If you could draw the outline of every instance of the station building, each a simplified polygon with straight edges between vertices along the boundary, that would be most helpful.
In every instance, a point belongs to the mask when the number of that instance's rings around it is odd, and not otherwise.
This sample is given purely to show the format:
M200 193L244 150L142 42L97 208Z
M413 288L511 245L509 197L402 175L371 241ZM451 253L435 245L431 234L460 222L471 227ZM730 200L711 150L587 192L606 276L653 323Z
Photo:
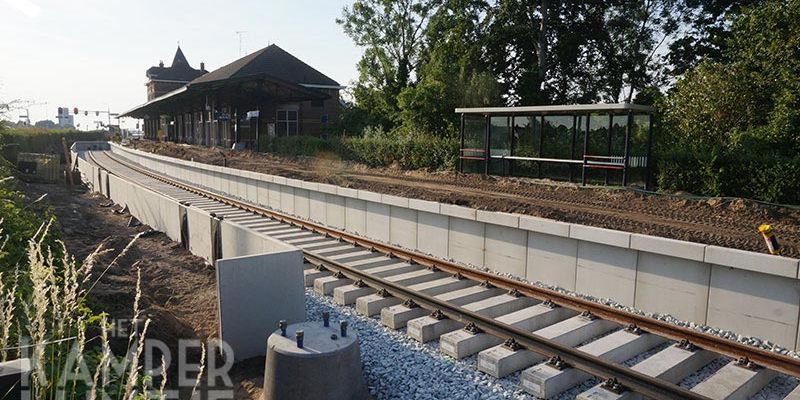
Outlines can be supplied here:
M275 45L270 45L211 72L206 72L202 62L199 69L192 68L179 47L170 68L162 64L147 70L147 102L123 113L122 116L144 119L145 138L210 146L232 147L235 143L243 147L258 150L260 138L303 134L321 136L326 133L326 127L338 119L341 106L339 92L344 87L332 79Z

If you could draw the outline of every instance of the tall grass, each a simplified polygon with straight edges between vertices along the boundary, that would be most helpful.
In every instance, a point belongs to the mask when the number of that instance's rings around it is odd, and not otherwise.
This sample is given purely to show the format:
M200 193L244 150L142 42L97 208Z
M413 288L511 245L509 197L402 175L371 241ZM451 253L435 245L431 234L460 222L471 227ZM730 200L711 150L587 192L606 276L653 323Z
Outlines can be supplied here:
M145 376L139 363L150 320L145 319L141 333L133 329L129 337L126 355L122 357L113 354L109 342L109 322L106 315L92 316L83 303L86 296L94 285L89 285L99 257L111 251L101 245L81 263L68 254L63 242L57 241L57 248L51 248L46 239L53 221L42 224L27 243L27 258L19 263L13 276L0 273L0 360L27 357L31 359L32 370L29 389L32 399L74 398L107 399L165 398L166 376L162 377L161 387L157 390L150 389L149 382L153 379ZM137 267L137 279L133 317L134 327L141 316L139 301L141 294L141 274ZM96 278L95 284L108 269L120 259L138 237L135 237ZM98 335L87 339L87 330L92 328L88 320L97 320ZM4 234L1 243L6 243L8 234ZM165 361L162 357L162 370L166 371ZM0 262L9 262L4 257L0 257Z

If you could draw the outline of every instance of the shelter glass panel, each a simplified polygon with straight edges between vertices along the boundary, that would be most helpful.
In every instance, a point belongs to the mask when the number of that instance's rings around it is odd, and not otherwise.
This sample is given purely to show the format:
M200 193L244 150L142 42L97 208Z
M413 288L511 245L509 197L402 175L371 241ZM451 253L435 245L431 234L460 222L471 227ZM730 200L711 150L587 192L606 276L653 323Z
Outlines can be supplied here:
M477 172L483 168L483 162L482 160L485 155L485 147L486 118L480 115L465 115L463 123L463 144L460 156L462 157L462 164L464 171Z

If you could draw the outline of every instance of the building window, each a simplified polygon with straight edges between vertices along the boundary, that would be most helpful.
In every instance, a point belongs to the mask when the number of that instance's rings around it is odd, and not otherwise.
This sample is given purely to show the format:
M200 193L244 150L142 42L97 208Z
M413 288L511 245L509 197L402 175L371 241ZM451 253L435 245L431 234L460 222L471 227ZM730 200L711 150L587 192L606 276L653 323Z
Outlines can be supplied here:
M277 136L297 135L299 130L298 123L298 109L295 107L291 108L282 108L277 110L276 125L275 130Z

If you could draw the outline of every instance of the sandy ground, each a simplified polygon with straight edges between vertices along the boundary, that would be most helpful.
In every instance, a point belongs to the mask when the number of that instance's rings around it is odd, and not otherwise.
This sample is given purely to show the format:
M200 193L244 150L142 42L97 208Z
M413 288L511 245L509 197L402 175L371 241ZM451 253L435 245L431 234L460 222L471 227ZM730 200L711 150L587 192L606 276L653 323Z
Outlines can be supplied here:
M216 293L214 269L161 232L139 238L127 254L105 273L87 297L88 304L94 312L106 311L110 318L131 318L136 282L136 261L141 269L142 296L140 302L144 315L152 320L147 337L161 340L176 353L178 339L198 339L203 341L217 337ZM29 198L36 199L44 193L48 194L42 203L52 209L57 218L56 229L60 230L68 251L81 261L101 243L116 250L99 261L93 274L97 277L116 254L127 245L135 234L149 230L147 226L127 227L129 215L119 215L112 212L116 207L102 207L110 202L100 195L87 192L84 188L69 188L62 185L23 184L23 188ZM236 398L258 398L263 379L264 358L256 358L234 365L231 376L235 386ZM115 348L116 354L123 354L126 345L125 339L118 339ZM197 360L200 355L195 352L188 355L189 360Z
M786 256L800 257L800 209L766 206L749 200L688 200L668 196L644 195L628 190L592 187L523 178L486 177L478 174L462 174L452 171L405 171L394 168L371 168L358 164L338 161L325 154L317 158L290 158L251 152L240 152L180 144L136 140L131 146L159 154L207 163L366 190L490 210L519 213L569 222L766 253L766 247L756 227L764 223L773 224Z

